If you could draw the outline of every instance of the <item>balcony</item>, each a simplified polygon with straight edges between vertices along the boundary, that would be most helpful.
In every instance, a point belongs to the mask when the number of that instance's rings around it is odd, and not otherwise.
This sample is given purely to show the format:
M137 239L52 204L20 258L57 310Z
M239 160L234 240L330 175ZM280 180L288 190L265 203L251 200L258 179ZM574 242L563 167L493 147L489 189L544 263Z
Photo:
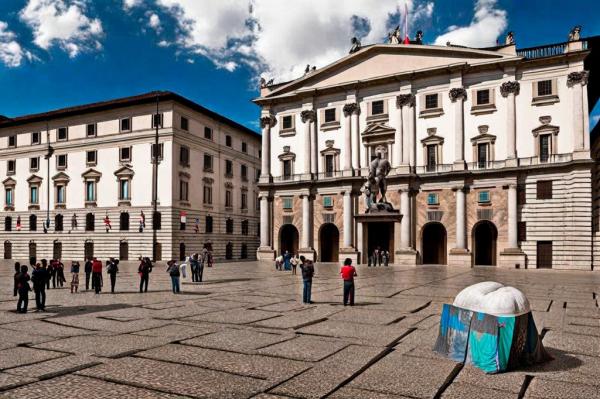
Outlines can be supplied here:
M417 166L415 168L415 173L418 174L428 174L448 172L452 171L453 165L451 164L433 164L435 165L431 165Z
M343 176L343 172L341 171L327 171L329 172L318 173L317 176L317 180L323 180L332 179Z
M533 47L521 49L516 50L517 55L528 59L539 58L561 55L569 51L569 42L564 42L555 44ZM588 41L584 39L581 42L581 49L585 51L588 47Z
M572 161L573 157L572 153L566 153L564 154L554 154L545 156L540 156L524 158L519 158L519 163L518 161L519 166L531 166L548 164L563 163Z
M477 170L496 169L503 168L507 165L505 160L501 160L499 161L495 161L477 162L467 163L467 169L470 170Z

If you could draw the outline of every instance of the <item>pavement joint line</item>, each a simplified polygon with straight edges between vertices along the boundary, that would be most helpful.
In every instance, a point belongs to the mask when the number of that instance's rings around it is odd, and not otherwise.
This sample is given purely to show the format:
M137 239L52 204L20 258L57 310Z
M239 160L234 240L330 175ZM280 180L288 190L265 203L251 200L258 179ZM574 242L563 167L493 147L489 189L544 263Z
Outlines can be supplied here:
M47 349L49 350L39 348L35 348L28 345L24 345L20 347L23 347L35 350L39 350L58 353L63 355L65 356L60 356L55 358L40 360L28 363L18 364L20 365L6 368L0 368L0 371L4 372L4 371L13 369L25 366L30 366L38 364L43 363L49 360L54 360L63 358L74 355L74 353L66 352L55 350ZM3 352L1 351L0 351L1 354Z
M60 321L47 319L39 319L47 323L49 323L62 327L66 327L75 328L86 331L96 333L102 331L104 330L96 330L77 326L73 326L68 324L62 323Z
M2 392L14 389L31 384L35 383L39 381L38 379L34 379L30 381L23 381L5 385L4 386L0 386L0 392Z
M391 348L395 348L401 341L403 339L415 331L419 330L418 329L414 327L411 327L407 329L407 331L402 334L397 338L395 339L389 344L387 346Z
M426 309L428 307L432 304L432 301L430 301L420 307L417 308L410 311L409 313L414 314L420 312L422 310Z
M328 319L329 318L326 317L322 318L297 325L291 328L294 330L298 330L302 328L317 324L321 323L328 320Z
M550 310L554 302L555 301L551 299L546 310L546 312L550 312Z
M143 384L129 381L121 380L117 378L102 377L98 376L92 376L83 374L74 374L80 377L84 377L110 383L142 389L149 391L153 391L162 393L170 395L174 395L181 399L199 399L202 397L194 396L190 396L182 395L173 391L165 389L161 389Z
M464 365L463 363L457 363L453 369L449 374L436 393L433 397L433 399L437 399L441 398L441 396L452 383L460 372L463 369Z
M523 399L525 396L527 390L531 383L534 378L534 376L530 375L525 375L525 377L520 389L517 399Z
M57 371L36 377L37 380L42 381L51 379L70 374L89 368L94 367L103 363L99 361L77 366Z

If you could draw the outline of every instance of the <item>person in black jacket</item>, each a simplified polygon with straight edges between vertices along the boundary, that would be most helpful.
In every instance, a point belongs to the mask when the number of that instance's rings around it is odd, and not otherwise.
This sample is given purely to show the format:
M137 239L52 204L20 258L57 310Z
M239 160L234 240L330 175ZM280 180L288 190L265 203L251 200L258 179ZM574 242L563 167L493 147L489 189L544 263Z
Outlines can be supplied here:
M47 270L38 263L37 263L34 270L32 271L31 280L33 284L34 294L35 292L36 308L39 311L45 311L46 292L45 294L46 284L48 280L48 275Z
M19 296L17 304L17 313L27 313L28 301L28 294L31 289L29 285L30 276L27 272L28 268L26 265L21 266L21 271L16 278L18 291Z
M301 260L300 268L301 268L304 287L303 288L303 303L308 304L312 303L311 299L312 281L314 274L314 266L312 261L308 260L303 256L300 256L300 262Z
M44 258L45 259L41 259L42 268L46 270L47 279L46 284L46 289L49 289L50 287L50 278L51 280L50 269L47 260Z
M142 260L139 266L138 270L140 277L140 293L148 291L149 275L152 271L152 264L151 260L147 257L142 259Z
M119 260L116 259L112 257L107 261L107 266L106 270L110 277L111 287L111 293L115 293L114 292L118 270L118 266Z
M89 290L89 285L91 277L92 271L92 261L91 259L87 259L84 266L85 277L86 287L86 291Z
M18 283L17 278L21 271L21 266L19 262L15 262L14 266L14 270L15 272L13 278L14 276L13 291L13 296L15 296L15 298L18 294Z

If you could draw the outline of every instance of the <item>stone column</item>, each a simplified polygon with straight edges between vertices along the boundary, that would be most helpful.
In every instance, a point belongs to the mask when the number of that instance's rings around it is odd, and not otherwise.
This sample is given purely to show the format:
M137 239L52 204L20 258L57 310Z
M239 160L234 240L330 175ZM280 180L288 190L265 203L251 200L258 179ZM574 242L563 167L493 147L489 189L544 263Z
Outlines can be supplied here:
M395 132L394 145L393 150L393 154L394 164L391 166L395 167L399 166L403 164L403 135L405 134L403 131L404 127L403 118L403 114L402 105L400 101L400 96L398 96L396 101L399 115L398 122Z
M408 94L402 94L397 97L397 104L400 109L400 113L401 117L400 122L400 129L401 134L399 136L397 131L395 141L401 145L396 146L397 152L397 156L395 157L399 163L403 167L399 172L404 173L408 173L407 165L409 165L411 156L411 135L413 135L413 124L410 118L414 118L413 113L414 112L415 98L414 94L410 93Z
M517 166L516 135L516 95L518 95L520 90L520 83L517 81L506 81L500 87L501 95L507 99L507 113L506 117L507 123L506 133L507 139L507 166Z
M344 223L343 230L343 244L344 248L351 248L353 241L352 236L353 218L352 199L352 195L351 190L348 190L343 193L343 219Z
M573 93L573 133L574 151L581 151L586 150L585 128L584 124L586 118L583 116L587 114L588 110L584 108L584 103L583 99L584 95L583 90L583 86L587 84L588 76L588 71L582 71L569 73L567 80L567 84L571 89Z
M361 264L363 260L364 256L364 242L363 227L364 229L363 223L359 222L356 227L356 242L358 254L357 259L358 257L357 263Z
M272 231L271 226L271 204L267 195L263 194L260 198L260 245L257 251L257 260L265 260L272 261L275 257L275 252L272 248L271 243L271 235Z
M354 144L354 140L353 139L355 135L352 124L353 124L352 116L358 106L356 103L351 103L349 104L345 104L343 108L343 112L345 117L345 127L344 144L346 153L344 159L344 170L349 171L356 170L358 163L356 160L360 155L359 150L360 147L352 148Z
M464 187L461 187L456 190L456 249L466 250L466 207L465 194Z
M410 198L410 192L408 188L400 190L400 212L402 216L401 222L400 243L400 249L409 249L411 246L410 233L412 218L411 219Z
M309 195L304 195L300 198L302 198L302 235L300 244L301 248L311 248L310 243L311 221L312 218L310 204L310 199Z
M260 120L262 131L262 154L261 173L261 177L263 181L269 182L271 177L271 171L270 166L271 156L270 152L271 140L271 128L276 125L276 118L272 115L262 116Z
M517 212L517 184L510 184L508 188L508 248L518 248L518 235Z
M413 216L411 192L410 187L399 189L400 195L400 211L401 217L400 222L395 222L394 227L394 241L395 253L394 264L406 266L414 266L417 262L417 253L412 245L411 237L413 225Z
M449 92L449 96L454 106L454 123L455 145L455 153L454 170L465 170L464 149L464 102L467 97L467 93L465 89L461 87L457 88L452 88Z
M409 165L414 168L416 165L416 131L415 112L414 99L413 95L413 104L409 107L407 111L408 119L408 132L409 140L408 138L409 152Z
M360 151L361 147L360 142L359 119L359 115L360 111L359 104L355 102L356 103L349 103L344 105L343 110L344 114L347 118L347 122L351 127L351 146L353 146L352 155L352 170L353 168L357 176L361 166L360 157Z
M315 110L303 110L301 113L301 119L305 126L304 143L304 168L303 173L306 175L311 175L313 168L312 164L319 160L313 160L313 155L311 151L312 143L312 133L311 124L315 119Z

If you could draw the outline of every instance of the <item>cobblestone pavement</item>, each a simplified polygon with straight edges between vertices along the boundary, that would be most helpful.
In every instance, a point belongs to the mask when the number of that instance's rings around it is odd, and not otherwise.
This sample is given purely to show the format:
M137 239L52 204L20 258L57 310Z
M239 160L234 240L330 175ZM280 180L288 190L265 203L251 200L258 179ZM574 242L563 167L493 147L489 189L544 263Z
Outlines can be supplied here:
M12 295L12 264L0 262L0 398L333 398L600 398L600 312L596 295L600 294L600 273L528 270L502 270L494 268L456 269L445 267L358 267L356 307L342 307L342 289L336 264L317 264L313 290L314 305L301 304L302 277L275 270L270 264L254 262L221 264L205 269L203 284L184 280L181 295L170 292L170 280L163 267L156 267L151 276L149 293L137 293L138 277L134 263L121 265L116 294L86 292L83 275L79 294L71 294L68 287L47 290L47 311L38 313L31 294L28 314L15 314L16 302ZM437 336L441 305L451 300L464 287L487 279L518 287L529 296L544 344L556 359L546 365L488 376L469 366L463 366L436 355L431 349Z

